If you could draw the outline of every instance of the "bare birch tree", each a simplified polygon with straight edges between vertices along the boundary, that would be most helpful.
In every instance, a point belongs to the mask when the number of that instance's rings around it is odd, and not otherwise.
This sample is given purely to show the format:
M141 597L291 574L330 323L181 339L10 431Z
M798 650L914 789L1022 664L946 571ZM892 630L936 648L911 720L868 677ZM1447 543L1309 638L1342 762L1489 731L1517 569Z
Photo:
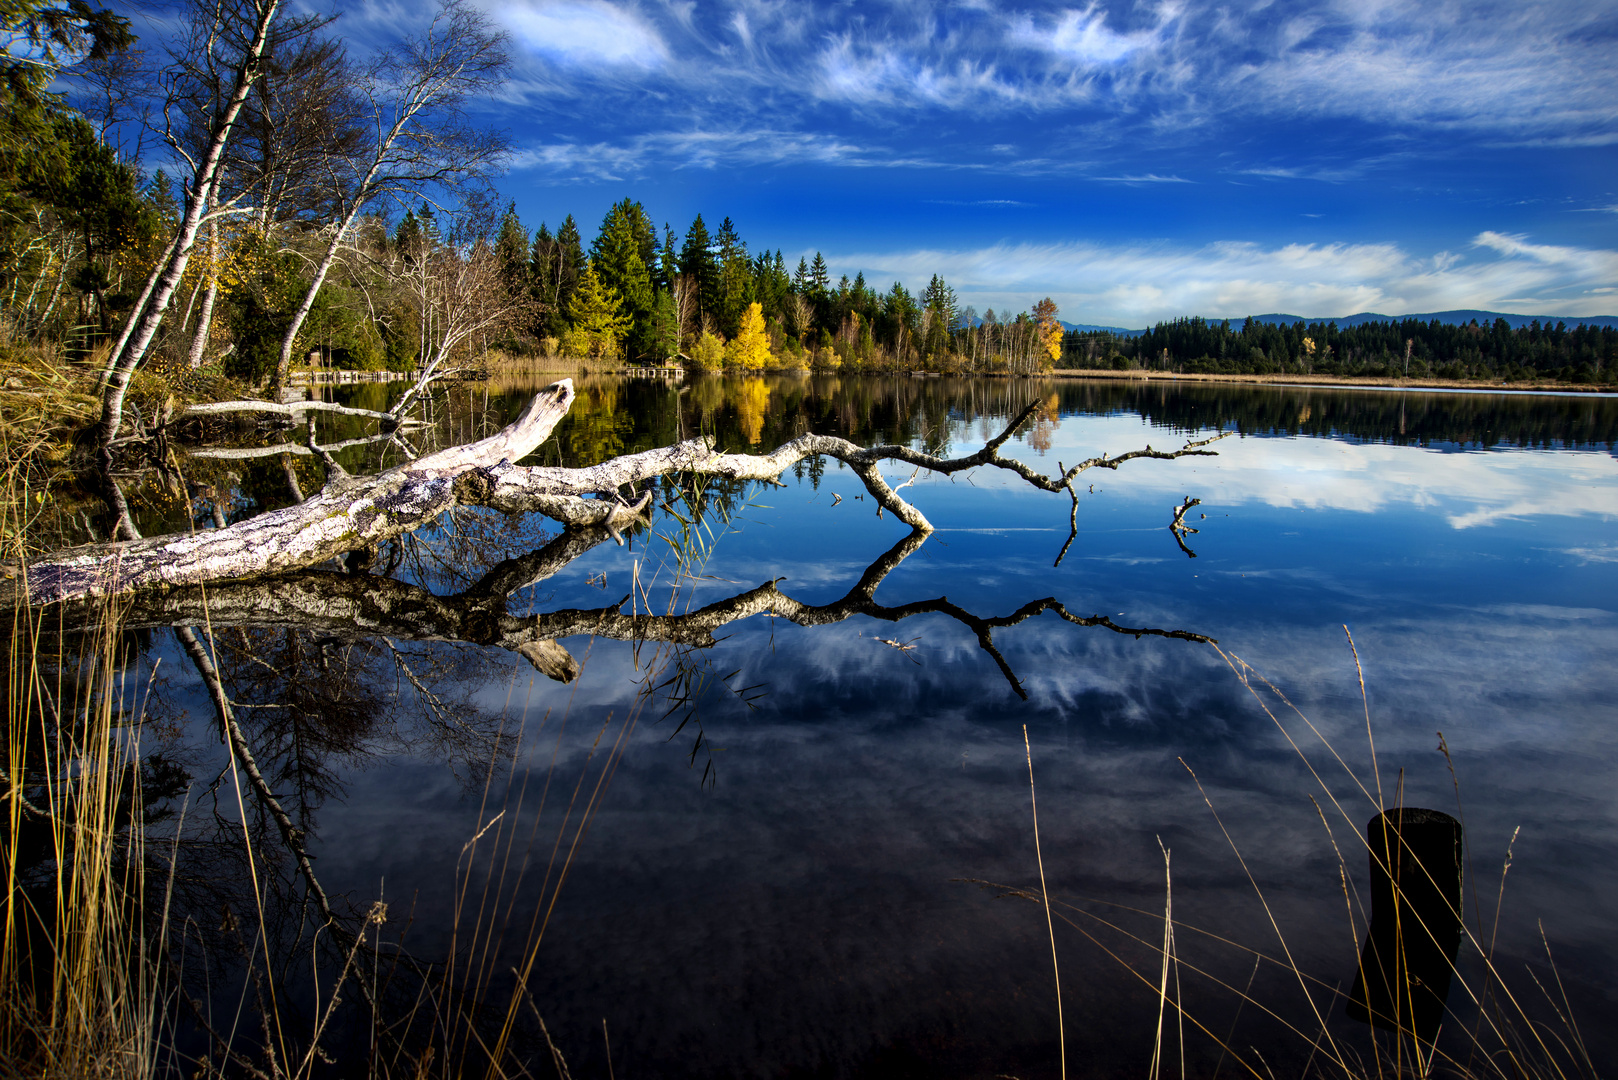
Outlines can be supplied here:
M357 219L381 198L425 194L462 182L493 167L507 149L502 137L468 124L462 110L467 97L493 88L502 80L508 63L505 36L492 28L486 15L464 0L447 0L422 35L383 53L359 79L355 90L368 134L353 154L331 155L324 163L332 213L324 229L324 249L314 262L310 282L283 335L274 378L277 386L285 384L297 338Z
M113 477L113 446L121 428L123 403L132 373L150 347L185 274L206 212L214 201L226 148L248 95L261 72L261 60L280 7L280 0L249 0L243 8L229 8L220 0L211 7L197 9L190 55L212 73L228 69L231 78L217 80L219 85L228 86L228 95L212 102L205 127L209 138L199 154L190 153L174 134L169 146L189 164L192 176L185 190L185 210L168 249L152 269L143 293L107 363L101 420L97 429L98 463L108 499L117 518L119 534L128 537L136 535L125 498ZM252 18L244 49L231 47L244 27L232 21L234 17Z

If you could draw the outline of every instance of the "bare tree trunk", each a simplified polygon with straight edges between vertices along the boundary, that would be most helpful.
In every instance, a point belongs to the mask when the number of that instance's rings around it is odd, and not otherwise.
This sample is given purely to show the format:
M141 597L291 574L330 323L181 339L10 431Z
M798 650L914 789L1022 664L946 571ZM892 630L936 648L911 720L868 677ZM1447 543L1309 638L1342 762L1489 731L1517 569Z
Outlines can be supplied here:
M572 403L574 392L568 379L539 392L513 424L494 436L471 445L448 448L372 477L357 478L337 474L317 495L301 503L193 536L166 536L69 550L29 568L29 592L42 601L112 594L143 585L200 583L300 568L383 541L426 524L456 504L457 480L462 473L520 459L544 441Z
M204 212L212 201L226 144L254 80L260 75L259 64L281 0L263 0L251 45L238 68L232 93L215 127L207 153L196 168L186 211L162 271L155 277L147 305L133 314L119 347L110 359L97 438L100 469L108 502L117 517L118 534L128 537L135 535L127 503L113 476L112 445L121 427L123 401L134 369L144 356L160 326L169 303L184 276Z
M211 323L218 291L218 273L219 243L217 222L211 222L209 243L211 266L202 308L199 315L188 359L190 369L197 369L202 365L211 333Z
M342 242L357 215L361 204L356 203L354 210L340 223L336 225L331 239L301 301L293 313L280 345L274 379L272 386L277 390L285 387L288 381L291 358L296 344L296 339L313 307L319 292L336 260Z

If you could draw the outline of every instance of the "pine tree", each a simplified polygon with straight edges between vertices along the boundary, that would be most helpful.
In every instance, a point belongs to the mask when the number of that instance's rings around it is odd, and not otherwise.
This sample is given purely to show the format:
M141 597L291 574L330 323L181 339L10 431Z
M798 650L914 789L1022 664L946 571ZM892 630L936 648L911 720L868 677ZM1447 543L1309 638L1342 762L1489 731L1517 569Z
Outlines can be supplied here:
M526 231L521 224L513 201L503 216L495 246L507 287L515 293L526 293L529 280L529 258L530 242Z
M668 290L660 289L656 292L646 334L648 354L660 360L671 361L677 358L681 351L681 334L673 296Z
M721 224L716 240L720 279L720 302L714 317L723 331L729 331L739 324L746 306L756 298L755 285L746 245L741 239L731 219L727 216Z
M690 277L696 282L698 299L698 318L716 316L719 298L719 275L708 232L700 214L698 214L686 234L680 255L679 266L681 274Z
M586 263L581 236L573 216L568 214L556 234L557 286L554 304L556 313L560 316L565 316L574 293L582 276Z
M828 267L821 253L817 251L810 268L811 287L814 293L814 298L818 301L823 301L828 295L830 291L830 281Z
M672 291L675 280L679 275L679 261L675 241L675 235L669 225L665 222L664 231L664 244L658 260L658 272L655 279L659 288Z
M616 291L625 303L627 315L637 324L649 315L653 301L653 290L650 273L643 254L642 236L638 235L637 223L646 220L638 205L626 199L610 208L591 247L591 264L603 285ZM652 251L655 258L655 237Z
M620 341L630 325L630 319L621 312L622 302L615 289L604 285L591 263L587 262L568 304L567 313L572 325L571 333L589 356L597 359L617 354Z

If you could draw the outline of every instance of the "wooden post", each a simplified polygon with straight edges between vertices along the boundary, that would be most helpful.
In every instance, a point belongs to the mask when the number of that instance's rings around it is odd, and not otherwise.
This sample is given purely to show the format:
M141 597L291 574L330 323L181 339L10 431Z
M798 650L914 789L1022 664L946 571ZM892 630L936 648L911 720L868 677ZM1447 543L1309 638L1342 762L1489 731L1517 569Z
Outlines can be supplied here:
M1383 812L1367 825L1373 915L1346 1010L1350 1017L1379 1028L1404 1031L1431 1046L1441 1026L1461 934L1462 825L1448 814L1430 809L1402 808Z

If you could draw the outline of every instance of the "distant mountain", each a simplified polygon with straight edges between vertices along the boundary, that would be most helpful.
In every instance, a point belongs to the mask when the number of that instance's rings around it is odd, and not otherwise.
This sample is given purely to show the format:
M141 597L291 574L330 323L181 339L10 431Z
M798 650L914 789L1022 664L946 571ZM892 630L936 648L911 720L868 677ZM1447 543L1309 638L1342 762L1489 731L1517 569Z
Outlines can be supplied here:
M1118 327L1093 324L1077 324L1058 320L1059 324L1068 332L1109 332L1122 337L1130 337L1137 336L1145 331L1139 330L1134 330Z
M1581 324L1607 328L1618 328L1618 316L1533 316L1478 310L1464 309L1429 313L1393 316L1376 313L1359 313L1343 317L1329 318L1309 318L1288 314L1275 313L1251 316L1255 321L1272 324L1313 323L1327 322L1345 328L1372 322L1396 322L1409 319L1425 322L1436 321L1443 324L1460 325L1476 320L1480 326L1492 325L1495 320L1504 319L1513 329L1525 327L1537 320L1543 325L1564 322L1571 328ZM1232 319L1233 326L1239 326L1243 320Z

